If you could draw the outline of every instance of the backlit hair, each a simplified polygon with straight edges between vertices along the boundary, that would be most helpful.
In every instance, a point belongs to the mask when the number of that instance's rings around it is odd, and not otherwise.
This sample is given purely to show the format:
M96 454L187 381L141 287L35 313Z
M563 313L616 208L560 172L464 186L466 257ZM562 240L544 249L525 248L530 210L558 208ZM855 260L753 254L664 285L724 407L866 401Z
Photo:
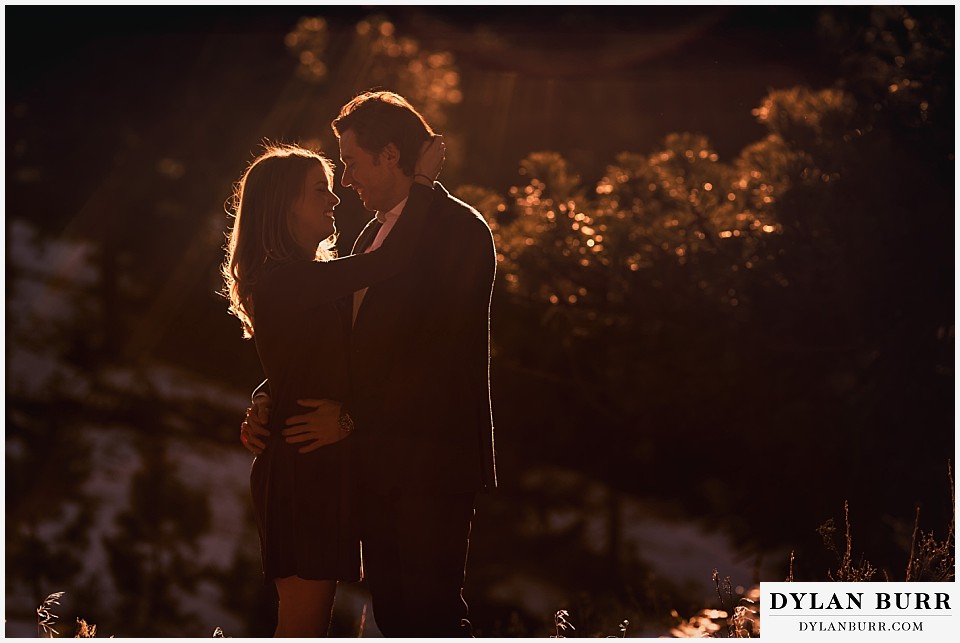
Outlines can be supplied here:
M364 92L343 106L338 117L330 124L339 139L347 130L353 130L359 147L377 156L389 143L395 144L400 154L399 166L406 176L412 176L423 143L435 134L418 111L402 96L388 91Z
M322 166L332 191L334 167L331 161L318 153L295 145L279 144L265 144L265 151L252 162L235 185L229 209L234 218L234 224L227 236L226 259L221 268L224 284L222 294L229 300L229 312L240 319L245 338L252 338L254 331L253 288L265 272L282 263L304 257L304 250L297 244L291 225L291 212L295 203L302 196L307 173L317 162ZM335 234L319 244L313 259L323 261L335 257Z

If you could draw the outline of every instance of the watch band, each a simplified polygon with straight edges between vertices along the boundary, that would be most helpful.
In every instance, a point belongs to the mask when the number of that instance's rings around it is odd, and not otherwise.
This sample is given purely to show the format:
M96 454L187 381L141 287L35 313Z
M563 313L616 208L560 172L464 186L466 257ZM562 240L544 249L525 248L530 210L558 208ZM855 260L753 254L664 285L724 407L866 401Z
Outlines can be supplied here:
M338 418L338 423L341 430L342 431L347 434L351 433L355 428L355 424L345 405L341 405L341 406Z

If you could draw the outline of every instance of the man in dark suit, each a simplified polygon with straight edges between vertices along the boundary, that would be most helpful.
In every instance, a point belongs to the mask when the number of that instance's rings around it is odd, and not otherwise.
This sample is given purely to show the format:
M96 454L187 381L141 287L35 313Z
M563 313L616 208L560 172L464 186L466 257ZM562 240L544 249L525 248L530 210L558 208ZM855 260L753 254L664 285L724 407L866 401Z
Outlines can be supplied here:
M400 274L354 294L350 373L352 394L346 402L314 401L314 411L287 421L314 435L337 430L351 434L357 447L364 574L369 583L376 622L385 636L470 636L470 626L462 593L475 494L496 486L489 384L489 309L497 259L491 233L481 215L438 185L415 258ZM366 209L378 213L360 235L353 249L354 254L378 248L401 214L414 178L414 165L422 145L434 135L422 116L403 98L391 92L366 92L345 105L331 125L338 137L344 169L341 185L355 189Z

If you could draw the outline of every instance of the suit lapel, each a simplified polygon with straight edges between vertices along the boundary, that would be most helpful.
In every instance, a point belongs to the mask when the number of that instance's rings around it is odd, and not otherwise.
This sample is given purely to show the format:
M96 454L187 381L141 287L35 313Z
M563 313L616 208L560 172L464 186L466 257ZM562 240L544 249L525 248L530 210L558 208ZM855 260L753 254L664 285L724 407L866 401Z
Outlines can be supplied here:
M372 244L383 224L377 218L373 218L363 229L355 242L352 250L352 254L363 254ZM350 299L350 307L349 318L351 321L351 327L356 328L356 319L359 319L359 311L357 311L357 316L354 320L354 312L358 306L357 297L361 296L365 298L367 287L359 291L355 292Z
M363 229L354 244L351 254L362 254L371 245L382 225L378 219L374 218Z
M358 254L364 252L371 245L382 225L377 218L375 218L366 225L354 245L353 254ZM364 297L363 302L358 311L356 319L353 324L354 338L362 334L369 323L363 312L371 293L369 288ZM434 203L427 215L435 214L440 207L439 202L445 198L450 198L448 193L439 182L434 184L434 188L438 193L434 198ZM376 291L376 294L383 295L383 291L379 289L371 289ZM429 218L427 224L429 227Z

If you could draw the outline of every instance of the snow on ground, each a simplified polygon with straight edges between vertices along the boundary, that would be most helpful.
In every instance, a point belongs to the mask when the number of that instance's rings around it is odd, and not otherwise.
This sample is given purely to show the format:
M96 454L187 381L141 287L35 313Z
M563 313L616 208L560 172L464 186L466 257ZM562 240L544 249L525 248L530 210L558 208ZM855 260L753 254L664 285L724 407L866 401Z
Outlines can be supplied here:
M39 240L35 227L23 220L9 219L7 229L8 236L7 251L7 260L11 265L43 275L67 277L75 283L87 285L93 284L99 276L90 258L95 252L96 247L93 243L75 240L51 239Z
M678 587L695 589L701 595L692 597L709 604L716 598L716 587L712 579L712 570L717 569L722 577L729 576L734 587L749 587L755 574L754 561L741 555L726 536L718 531L710 531L692 520L666 516L660 508L663 504L625 494L621 499L622 546L653 569L657 574ZM566 499L564 505L545 512L531 512L524 527L528 533L559 531L577 522L584 522L585 548L601 554L607 544L609 490L601 483L575 471L558 468L541 468L527 473L520 484L531 490L548 489L554 499Z
M250 522L246 506L250 505L249 472L253 457L238 444L234 447L174 440L168 446L168 456L175 464L180 478L193 489L208 494L208 502L211 515L211 529L200 540L195 564L226 568L232 565L239 547L248 547L253 544L252 549L256 549L257 537L255 527ZM242 543L240 538L245 538L251 542Z

